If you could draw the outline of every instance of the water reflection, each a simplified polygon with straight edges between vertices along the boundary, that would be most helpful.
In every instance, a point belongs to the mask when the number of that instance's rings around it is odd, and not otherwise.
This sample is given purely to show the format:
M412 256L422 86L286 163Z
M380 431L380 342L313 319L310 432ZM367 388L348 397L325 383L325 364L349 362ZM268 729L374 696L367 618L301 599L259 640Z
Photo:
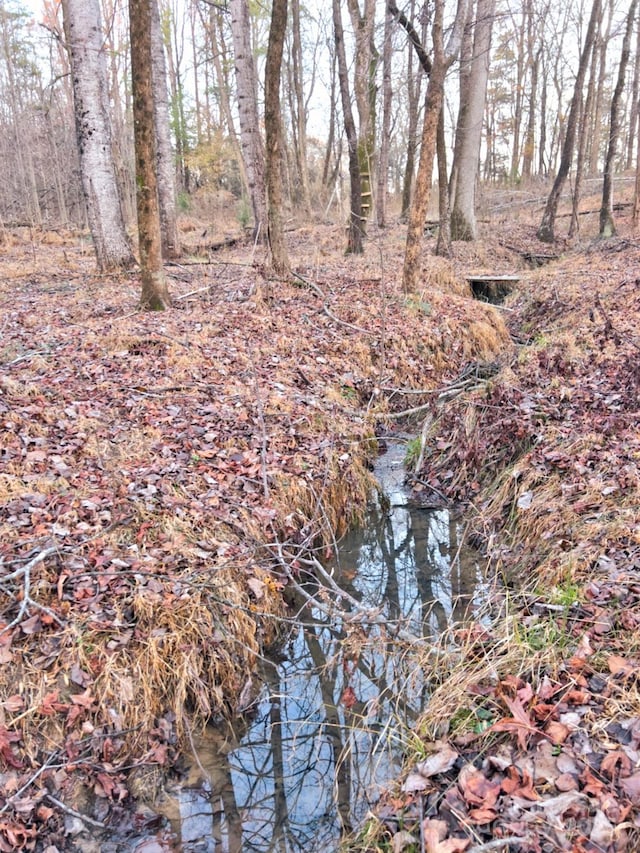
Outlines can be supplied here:
M385 630L356 627L307 611L305 621L292 633L279 661L265 662L261 673L264 687L254 716L241 738L212 729L194 745L196 757L189 780L166 805L181 839L180 850L225 853L280 851L288 853L329 853L338 849L341 834L360 823L382 787L400 770L403 735L427 703L428 682L412 650L393 641ZM382 459L378 473L390 500L374 502L364 527L350 533L341 544L334 572L342 587L362 603L379 609L389 623L398 620L428 640L443 630L451 620L462 620L485 596L478 556L463 546L461 524L445 510L432 511L411 507L401 486L401 447Z

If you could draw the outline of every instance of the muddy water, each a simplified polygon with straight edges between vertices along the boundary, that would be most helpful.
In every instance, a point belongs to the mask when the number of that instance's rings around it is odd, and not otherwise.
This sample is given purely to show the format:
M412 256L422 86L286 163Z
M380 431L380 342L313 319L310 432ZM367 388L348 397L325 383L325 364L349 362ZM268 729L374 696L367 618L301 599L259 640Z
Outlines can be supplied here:
M341 833L356 827L379 796L381 788L398 773L406 735L428 699L427 681L413 650L390 640L386 631L357 628L307 611L277 661L264 661L260 675L263 689L238 732L212 729L195 741L189 776L164 795L159 807L171 821L177 849L190 853L238 853L275 851L332 853L338 849ZM444 629L450 621L464 619L469 610L481 606L486 593L479 556L464 546L461 523L445 510L429 510L413 507L402 485L404 447L399 441L379 460L377 475L387 499L373 501L363 528L354 530L341 542L334 572L341 586L361 603L378 608L388 626L400 619L404 627L428 641Z

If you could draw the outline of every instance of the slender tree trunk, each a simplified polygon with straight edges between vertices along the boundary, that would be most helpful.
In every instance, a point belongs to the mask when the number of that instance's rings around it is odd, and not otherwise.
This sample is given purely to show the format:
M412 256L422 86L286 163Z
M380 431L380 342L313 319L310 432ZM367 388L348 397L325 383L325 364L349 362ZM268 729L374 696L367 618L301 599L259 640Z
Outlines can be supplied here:
M462 122L457 129L462 138L457 149L457 160L453 167L457 175L451 220L451 235L454 240L475 240L477 235L475 212L475 194L489 69L490 48L495 8L495 0L478 0L473 43L473 55L467 80L468 91L461 92L461 100L465 105Z
M634 145L636 138L635 133L640 105L640 26L638 26L635 53L633 79L630 97L629 118L628 124L627 143L626 169L633 169Z
M609 0L608 7L608 15L605 33L601 33L602 25L603 9L601 9L598 24L598 34L596 35L599 60L599 69L598 82L594 104L591 117L592 121L590 139L589 174L594 175L598 174L602 139L602 116L604 108L604 103L607 72L607 65L606 60L614 10L614 0Z
M439 114L437 133L437 153L439 200L439 223L436 254L445 257L450 257L452 252L451 237L451 220L449 194L445 128L445 110L443 105Z
M260 122L257 104L257 81L250 36L251 33L249 11L247 0L230 0L232 34L233 38L241 145L254 221L254 239L261 235L266 240L267 215L265 177L265 161L264 148L260 131Z
M125 230L112 153L106 62L101 27L99 0L63 0L64 24L72 71L77 142L80 158L83 188L89 224L93 239L99 268L105 271L131 266L134 260Z
M268 239L273 270L279 276L285 276L289 270L289 262L285 245L282 213L283 207L282 176L281 162L283 142L280 96L280 87L282 59L287 23L288 0L273 0L265 73L265 112Z
M157 0L151 0L151 31L152 73L154 104L154 123L156 132L158 189L163 255L166 259L176 259L181 253L178 233L175 182L175 167L170 135L170 111L167 84L166 60Z
M600 12L601 0L593 0L592 9L584 44L582 50L572 99L567 120L566 134L562 150L560 166L546 205L542 221L538 229L537 236L541 241L551 243L555 238L555 220L561 193L570 169L573 156L581 100L584 82L595 35L597 23Z
M392 69L392 29L393 15L387 10L385 20L383 54L383 104L382 133L378 171L377 200L376 211L378 227L383 228L387 225L387 208L388 194L387 187L389 174L389 150L391 123L392 91L392 83L391 79Z
M613 211L613 177L617 143L620 133L620 106L625 83L626 71L629 59L632 34L636 16L637 0L631 0L626 22L617 80L611 103L609 136L605 160L603 183L602 203L600 213L600 237L609 237L616 233Z
M300 0L291 0L292 18L292 48L291 52L293 85L292 99L294 107L292 111L292 123L295 133L296 164L299 181L302 206L307 216L311 215L311 197L307 159L307 132L306 109L303 84L303 58L301 28L301 17Z
M358 140L351 105L346 57L344 42L344 35L339 0L332 0L334 31L338 69L338 76L349 156L350 194L351 203L347 247L347 253L359 254L363 253L363 219L360 165L358 157Z
M581 104L578 139L578 147L572 203L572 212L568 235L571 239L579 233L580 227L579 208L588 147L588 129L590 125L591 115L595 93L595 75L597 68L596 44L594 40L591 58L591 68L586 98L583 106Z
M152 5L156 0L129 0L131 61L137 200L139 246L142 286L141 307L147 310L163 310L171 305L162 261L161 224L158 198L156 137L155 133L152 60Z
M446 51L443 45L443 32L444 0L435 0L433 23L433 59L427 88L421 150L414 195L408 223L403 273L403 289L406 294L416 292L419 276L419 263L424 227L432 180L434 158L436 150L438 122L444 99L444 82L447 69L458 56L467 10L467 0L459 0L456 16Z

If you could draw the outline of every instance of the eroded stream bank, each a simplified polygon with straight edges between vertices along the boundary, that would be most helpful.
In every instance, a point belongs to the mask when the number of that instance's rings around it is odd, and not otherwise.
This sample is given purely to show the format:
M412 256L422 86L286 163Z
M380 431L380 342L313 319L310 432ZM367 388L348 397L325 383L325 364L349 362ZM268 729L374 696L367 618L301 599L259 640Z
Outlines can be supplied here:
M277 660L264 661L259 674L263 686L234 731L209 728L203 736L193 739L194 752L184 778L166 789L156 807L171 821L173 839L165 838L166 849L194 851L336 851L341 833L359 825L385 785L398 775L402 755L413 724L427 702L429 690L420 662L425 643L412 647L390 639L390 631L349 625L348 617L339 623L306 608ZM364 524L347 535L339 544L334 575L343 589L368 607L380 609L387 627L397 623L429 642L450 624L482 606L487 594L479 555L464 543L462 522L446 509L425 509L413 504L403 485L405 442L395 439L375 467L382 494L372 499Z

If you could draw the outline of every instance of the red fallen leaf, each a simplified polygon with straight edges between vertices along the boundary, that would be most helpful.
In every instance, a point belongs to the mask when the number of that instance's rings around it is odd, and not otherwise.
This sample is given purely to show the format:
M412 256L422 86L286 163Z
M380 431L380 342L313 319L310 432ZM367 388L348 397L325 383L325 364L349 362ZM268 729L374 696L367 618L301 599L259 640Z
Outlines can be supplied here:
M351 686L347 686L343 691L341 697L341 704L348 710L350 710L357 704L358 700L356 694Z
M458 780L458 785L467 803L482 806L486 808L492 807L496 802L500 793L501 787L501 779L493 781L488 779L482 772L477 769L473 765L469 764L461 769Z
M0 724L0 756L4 761L7 766L19 769L23 767L23 763L15 754L11 745L20 741L20 735L15 732L10 731L4 726Z
M507 770L508 778L503 780L501 787L504 792L526 799L533 801L537 801L539 797L533 786L533 781L531 775L525 770L520 771L515 765L511 765Z
M554 745L562 744L566 740L570 733L570 729L564 724L558 721L552 720L545 726L544 731Z
M628 756L621 750L616 750L607 754L602 760L600 768L601 772L613 779L617 767L619 766L621 776L629 776L632 768L631 762Z
M583 782L583 793L592 795L598 798L605 789L606 785L592 773L588 767L584 769L584 770L579 779Z
M565 693L564 700L569 704L579 705L586 704L591 700L591 695L589 692L580 690L572 690Z
M490 823L497 818L497 814L495 810L488 808L479 808L477 809L470 810L468 816L471 821L479 825L484 825Z
M56 713L68 710L69 706L68 704L59 702L59 693L58 689L44 695L42 702L37 710L41 714L45 716L54 716Z

